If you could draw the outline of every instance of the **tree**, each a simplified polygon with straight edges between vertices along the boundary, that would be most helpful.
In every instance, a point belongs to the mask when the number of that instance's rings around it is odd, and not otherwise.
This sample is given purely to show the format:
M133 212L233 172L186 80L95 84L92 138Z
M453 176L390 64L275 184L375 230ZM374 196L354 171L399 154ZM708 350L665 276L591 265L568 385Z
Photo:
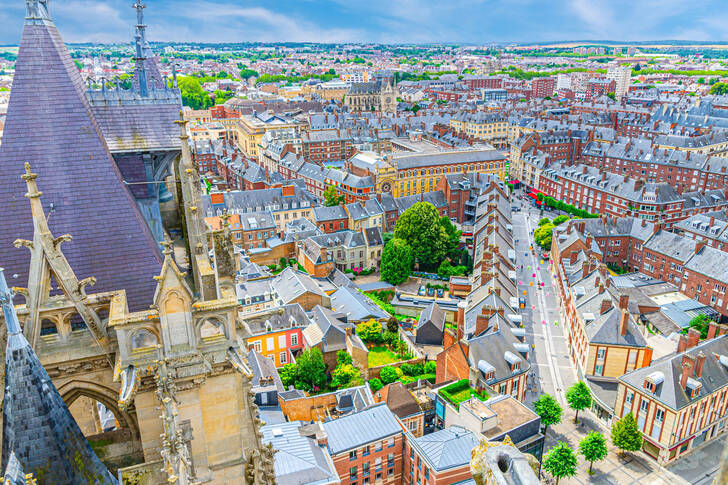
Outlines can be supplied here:
M451 257L455 254L460 244L460 239L463 231L458 230L456 226L452 223L448 217L442 215L440 222L447 236L446 243L446 254Z
M551 221L549 218L544 217L539 220L537 224L539 228L540 227L541 227L552 222Z
M398 285L408 280L413 267L413 251L406 241L398 238L394 238L385 246L382 255L380 266L380 273L381 279L388 282L393 285Z
M546 456L543 463L543 468L556 478L556 485L562 477L571 477L575 475L577 470L577 459L572 449L565 443L559 442L557 446L550 450Z
M591 406L592 398L589 388L583 381L579 381L569 388L566 393L566 399L570 408L576 411L574 422L578 424L578 412L588 408Z
M297 359L296 366L297 366L295 387L307 391L317 391L325 387L327 381L326 368L321 351L316 347L303 351Z
M398 333L399 325L397 318L392 316L388 319L387 324L387 331L393 333Z
M447 255L449 237L441 222L436 208L430 202L417 202L405 211L396 222L394 234L395 239L402 239L411 247L414 259L421 265L429 269L436 268Z
M569 220L569 217L565 215L559 215L553 219L552 224L555 226L557 226Z
M432 374L436 373L436 361L427 361L424 365L424 372L427 374Z
M332 386L339 388L343 388L347 386L353 379L360 375L359 370L351 364L339 364L332 373Z
M240 71L240 76L241 78L246 80L252 77L259 77L259 73L256 71L251 69L245 68Z
M345 197L342 193L340 196L335 186L331 185L326 188L323 194L325 201L325 206L329 207L333 206L337 206L345 202Z
M614 424L611 431L611 438L613 445L620 449L621 456L626 451L637 451L641 449L643 441L643 437L631 412L630 412Z
M381 370L380 375L380 380L384 385L389 384L397 380L398 378L395 368L391 367L386 367Z
M344 350L339 350L337 353L337 365L351 365L352 363L352 358L350 354L346 351Z
M552 233L555 226L550 223L544 225L540 227L534 231L534 240L542 249L546 250L550 250L552 241Z
M380 323L373 319L371 319L366 322L363 322L357 325L356 330L357 335L364 341L367 342L378 343L382 341L382 328Z
M606 96L613 100L616 100L616 96L614 92L608 92Z
M376 378L373 378L368 381L372 393L375 393L380 390L383 386L383 385L380 379Z
M544 426L544 435L548 427L561 421L562 409L558 402L549 394L543 394L538 400L534 402L534 406L536 413L540 416L542 425Z
M712 86L710 90L710 94L721 95L728 95L728 83L715 82Z
M706 314L699 314L690 320L688 327L683 330L682 333L687 334L689 328L694 328L700 331L701 337L699 338L703 339L707 338L707 334L711 320Z
M590 464L589 470L589 474L592 474L593 462L602 460L607 456L608 452L605 436L595 431L586 435L579 444L579 451Z
M283 385L287 388L292 385L295 385L295 383L297 372L297 365L293 363L289 363L284 365L279 371L279 376L281 379Z

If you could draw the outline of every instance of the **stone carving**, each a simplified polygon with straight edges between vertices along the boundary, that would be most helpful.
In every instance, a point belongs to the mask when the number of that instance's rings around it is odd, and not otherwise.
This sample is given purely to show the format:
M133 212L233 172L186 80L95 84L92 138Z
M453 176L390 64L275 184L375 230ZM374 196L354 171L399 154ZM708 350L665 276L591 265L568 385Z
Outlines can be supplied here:
M470 470L477 485L498 485L502 483L519 483L523 485L538 485L539 462L532 455L521 453L516 447L510 437L507 434L502 442L491 442L484 440L472 450L472 458L470 466Z

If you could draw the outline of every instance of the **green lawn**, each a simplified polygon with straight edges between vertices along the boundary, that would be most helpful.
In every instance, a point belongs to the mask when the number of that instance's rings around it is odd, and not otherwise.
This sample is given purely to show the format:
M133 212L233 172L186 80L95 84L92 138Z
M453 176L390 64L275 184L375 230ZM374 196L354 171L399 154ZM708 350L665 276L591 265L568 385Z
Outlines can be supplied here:
M439 394L444 397L458 408L461 403L473 397L475 397L481 401L485 401L489 399L489 396L486 392L478 393L468 385L465 379L444 388Z
M373 367L395 363L400 361L399 356L390 350L385 347L373 347L369 349L368 360L368 364L370 368Z

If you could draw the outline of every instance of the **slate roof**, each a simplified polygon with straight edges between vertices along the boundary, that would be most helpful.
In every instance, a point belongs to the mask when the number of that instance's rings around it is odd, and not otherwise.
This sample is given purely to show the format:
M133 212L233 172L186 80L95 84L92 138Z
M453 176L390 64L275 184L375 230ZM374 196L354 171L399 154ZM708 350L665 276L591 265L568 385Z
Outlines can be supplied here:
M258 352L253 347L249 352L247 356L248 362L253 376L251 379L251 385L254 391L266 386L261 386L261 379L265 379L272 378L273 382L273 387L279 392L284 391L285 389L275 366L275 362L270 358L264 356Z
M312 280L310 276L298 270L294 270L292 267L288 267L277 275L273 280L271 285L278 295L281 300L285 303L289 302L308 292L324 297L326 296L321 290L317 284Z
M26 286L30 258L27 249L16 249L11 245L16 238L34 239L30 206L24 195L27 189L21 177L24 162L30 162L38 180L50 228L55 236L71 234L74 240L64 244L63 251L79 280L91 276L98 278L94 293L125 288L131 311L148 308L157 285L153 278L159 274L161 263L159 249L131 193L123 184L120 171L112 157L85 94L86 87L58 32L51 22L24 25L0 152L0 179L4 184L0 204L0 253L8 273L20 275L11 283L15 286Z
M374 441L397 435L402 433L402 429L394 415L383 402L350 415L341 417L323 424L328 438L328 447L331 454L335 455Z
M280 485L319 485L341 483L332 460L322 447L318 446L313 438L301 435L300 430L304 423L299 421L261 426L262 442L267 445L271 443L275 451L274 460L274 468L276 476L276 482Z
M155 103L114 105L94 103L91 110L94 117L109 148L112 153L140 150L149 151L180 150L179 129L175 123L179 119L181 106L179 99L176 95L163 104Z
M470 430L459 426L451 426L430 434L410 440L411 445L417 448L421 457L427 461L431 468L440 472L451 468L467 466L472 458L472 449L480 443L480 439Z
M311 311L311 324L303 330L304 335L310 346L314 346L324 341L322 352L326 352L342 350L346 350L346 334L345 329L347 325L347 318L344 314L335 312L317 304Z
M685 237L665 230L661 230L656 233L644 243L643 248L658 254L667 256L683 263L689 259L694 254L697 242L691 238Z
M433 301L423 309L420 315L418 326L421 326L429 322L433 324L440 331L444 330L446 314L437 303Z
M417 400L413 395L400 381L389 384L380 390L389 409L402 420L422 412Z
M257 335L299 327L301 328L306 327L309 323L309 319L300 304L296 303L281 306L253 314L244 316L244 320L249 326L252 335Z
M488 162L500 161L505 160L505 155L497 150L491 148L486 149L473 149L437 152L396 154L393 158L398 170L407 170L421 167L447 165L461 163Z
M348 219L348 216L344 207L338 205L336 206L317 206L313 208L314 219L318 222L322 222L338 220L343 219Z
M710 340L703 341L693 348L681 353L671 354L660 359L653 361L650 366L642 368L629 372L618 379L644 392L644 382L647 376L656 372L661 372L664 376L664 381L656 386L655 392L650 397L669 407L674 410L678 410L728 385L728 369L717 359L721 356L728 356L728 335L723 335ZM690 400L684 389L680 385L680 378L682 370L682 358L686 353L694 358L701 352L705 355L705 361L701 378L694 374L691 377L701 383L699 395Z
M722 282L728 282L728 253L709 246L705 246L696 254L691 257L684 265L685 270L693 271Z
M116 480L92 450L48 374L23 334L14 309L12 298L2 270L0 270L0 298L7 327L7 342L5 358L5 390L3 406L2 470L22 469L25 473L31 473L43 483L64 484L88 483L101 484L117 484ZM13 454L18 463L11 463Z
M367 320L371 318L378 319L386 319L391 316L379 307L369 298L355 289L347 286L340 288L331 295L331 305L333 310L346 314L349 319L359 321Z

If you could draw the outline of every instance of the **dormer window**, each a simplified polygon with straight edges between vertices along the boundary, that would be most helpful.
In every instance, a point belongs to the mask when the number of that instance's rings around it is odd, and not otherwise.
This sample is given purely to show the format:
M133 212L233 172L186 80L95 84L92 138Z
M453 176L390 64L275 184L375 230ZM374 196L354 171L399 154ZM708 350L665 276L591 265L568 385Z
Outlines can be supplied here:
M701 386L700 382L692 378L688 378L685 391L689 398L692 399L698 397L700 390Z
M644 389L653 394L656 392L657 386L664 382L664 375L661 371L657 371L652 373L647 376L644 382Z

